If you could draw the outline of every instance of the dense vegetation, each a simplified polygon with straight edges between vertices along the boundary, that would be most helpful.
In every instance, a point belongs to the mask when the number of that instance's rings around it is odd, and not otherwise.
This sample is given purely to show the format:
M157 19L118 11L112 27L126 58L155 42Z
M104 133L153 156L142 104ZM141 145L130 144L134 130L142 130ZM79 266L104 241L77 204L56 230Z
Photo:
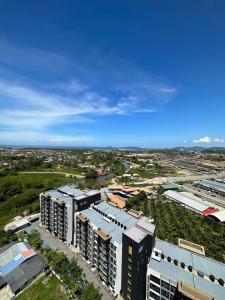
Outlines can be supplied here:
M23 175L9 175L1 177L0 184L0 227L1 227L8 223L12 218L25 212L33 213L39 210L39 193L43 191L51 189L63 184L71 182L71 179L66 178L62 176L50 175L25 174Z
M216 223L208 219L200 217L187 209L173 202L163 202L160 195L160 199L155 202L146 201L145 199L138 202L136 196L134 201L133 199L128 200L129 205L135 209L144 211L144 214L155 220L156 226L156 234L158 238L165 240L174 244L178 244L178 238L182 238L204 246L206 251L206 255L220 261L225 262L225 226Z
M47 246L42 246L43 244L40 234L37 230L33 230L30 234L26 235L27 240L33 247L40 251L41 254L46 260L51 269L55 271L60 277L65 285L70 291L76 299L89 300L87 299L94 300L101 300L101 295L98 289L95 289L93 285L88 283L82 270L77 264L76 259L69 260L63 252L59 252L54 250Z
M1 247L13 241L17 240L17 238L16 234L15 234L11 231L7 231L7 232L0 228L0 247Z

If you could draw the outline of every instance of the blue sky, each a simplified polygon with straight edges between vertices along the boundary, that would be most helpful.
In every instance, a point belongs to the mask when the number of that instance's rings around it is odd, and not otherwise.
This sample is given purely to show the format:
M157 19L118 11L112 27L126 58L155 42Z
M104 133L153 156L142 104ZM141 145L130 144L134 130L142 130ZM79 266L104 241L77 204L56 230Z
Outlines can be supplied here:
M101 0L79 1L28 1L22 0L14 2L0 0L0 144L32 145L119 146L165 147L198 145L199 146L225 146L225 1L168 1L131 1L105 1Z

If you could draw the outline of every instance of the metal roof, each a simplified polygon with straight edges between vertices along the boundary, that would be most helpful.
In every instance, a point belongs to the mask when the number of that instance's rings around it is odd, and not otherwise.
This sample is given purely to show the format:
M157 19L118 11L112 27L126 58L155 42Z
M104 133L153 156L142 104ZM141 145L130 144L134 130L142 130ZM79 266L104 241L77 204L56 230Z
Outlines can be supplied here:
M36 255L36 252L32 249L31 249L29 245L22 242L21 243L17 243L13 245L9 248L0 254L0 273L3 277L10 273L11 272L26 260L30 258L31 257Z
M225 184L217 181L204 180L202 181L198 181L194 183L197 185L202 186L207 188L212 189L225 193Z
M208 216L210 216L214 217L220 221L221 222L225 222L225 210L221 210L223 211L219 211L208 214Z
M28 281L33 281L33 278L43 272L47 265L43 258L38 255L37 255L33 257L24 262L16 268L5 277L6 282L8 283L12 291L15 293L19 292L20 289L23 289L24 285L26 285Z
M53 198L57 200L61 200L65 202L67 204L71 204L73 200L73 198L71 196L65 195L56 190L51 190L47 192L48 195Z
M93 195L98 194L101 192L97 190L84 191L77 189L73 188L75 187L70 186L66 185L68 186L65 186L58 188L58 191L64 194L66 194L74 198L76 199L74 200L80 200Z
M181 248L177 246L171 244L165 241L160 240L156 238L155 245L155 251L159 251L165 255L165 257L171 256L172 262L168 262L166 258L162 260L159 255L156 260L152 254L148 267L148 272L149 274L151 269L156 271L160 273L160 277L168 280L171 279L175 282L182 281L191 285L215 297L215 300L219 300L224 298L225 292L225 287L221 286L215 282L211 282L208 277L212 274L217 279L221 278L225 281L225 264L216 261L206 257L187 250ZM172 261L176 258L179 263L184 262L186 266L192 266L195 272L191 272L187 269L183 269L180 265L177 266L176 267ZM197 275L196 271L199 271L204 274L204 278Z
M169 190L165 192L164 192L163 196L164 195L169 198L182 204L196 211L201 213L205 210L209 208L210 207L200 202L194 200L186 196L185 196L178 192L170 190Z
M97 227L97 228L101 228L105 231L111 235L112 241L116 241L118 244L122 243L122 234L125 230L109 219L92 208L88 209L84 210L83 209L82 214L88 217L91 223ZM137 223L137 219L129 215L125 212L121 210L114 207L106 202L100 202L100 203L94 206L96 208L100 210L105 214L112 216L119 222L128 228L129 228Z

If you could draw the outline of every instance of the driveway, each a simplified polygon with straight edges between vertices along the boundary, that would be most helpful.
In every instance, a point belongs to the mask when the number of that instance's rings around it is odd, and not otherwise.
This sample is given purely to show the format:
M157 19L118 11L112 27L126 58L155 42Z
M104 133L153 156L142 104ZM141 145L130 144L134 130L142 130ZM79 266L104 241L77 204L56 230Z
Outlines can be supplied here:
M77 261L78 265L82 268L87 280L92 283L93 283L96 288L100 288L100 292L102 293L102 300L110 300L114 299L114 298L107 289L103 286L102 282L98 276L98 275L92 272L90 268L87 264L83 259L82 255L78 253L75 253L69 249L67 245L61 242L60 240L53 236L43 228L39 226L38 220L37 222L32 223L32 228L35 229L39 231L44 242L44 244L48 245L52 248L56 249L61 252L64 252L66 256L70 259L74 257Z

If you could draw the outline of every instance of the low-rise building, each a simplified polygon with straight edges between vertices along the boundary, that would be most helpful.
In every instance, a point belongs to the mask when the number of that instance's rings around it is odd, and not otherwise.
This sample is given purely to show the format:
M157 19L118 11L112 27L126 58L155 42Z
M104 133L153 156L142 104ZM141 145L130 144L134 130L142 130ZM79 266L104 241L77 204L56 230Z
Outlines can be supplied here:
M35 250L31 248L29 244L23 242L17 243L15 242L0 248L0 285L3 289L2 293L5 295L8 294L14 295L18 293L22 290L47 269L47 265L43 258L35 252ZM10 293L9 286L11 291Z
M189 250L171 244L156 238L155 243L148 266L146 284L146 300L174 299L209 300L220 300L224 299L225 291L224 283L225 275L225 265L216 261L199 254L202 246L190 243L190 241L188 246Z

